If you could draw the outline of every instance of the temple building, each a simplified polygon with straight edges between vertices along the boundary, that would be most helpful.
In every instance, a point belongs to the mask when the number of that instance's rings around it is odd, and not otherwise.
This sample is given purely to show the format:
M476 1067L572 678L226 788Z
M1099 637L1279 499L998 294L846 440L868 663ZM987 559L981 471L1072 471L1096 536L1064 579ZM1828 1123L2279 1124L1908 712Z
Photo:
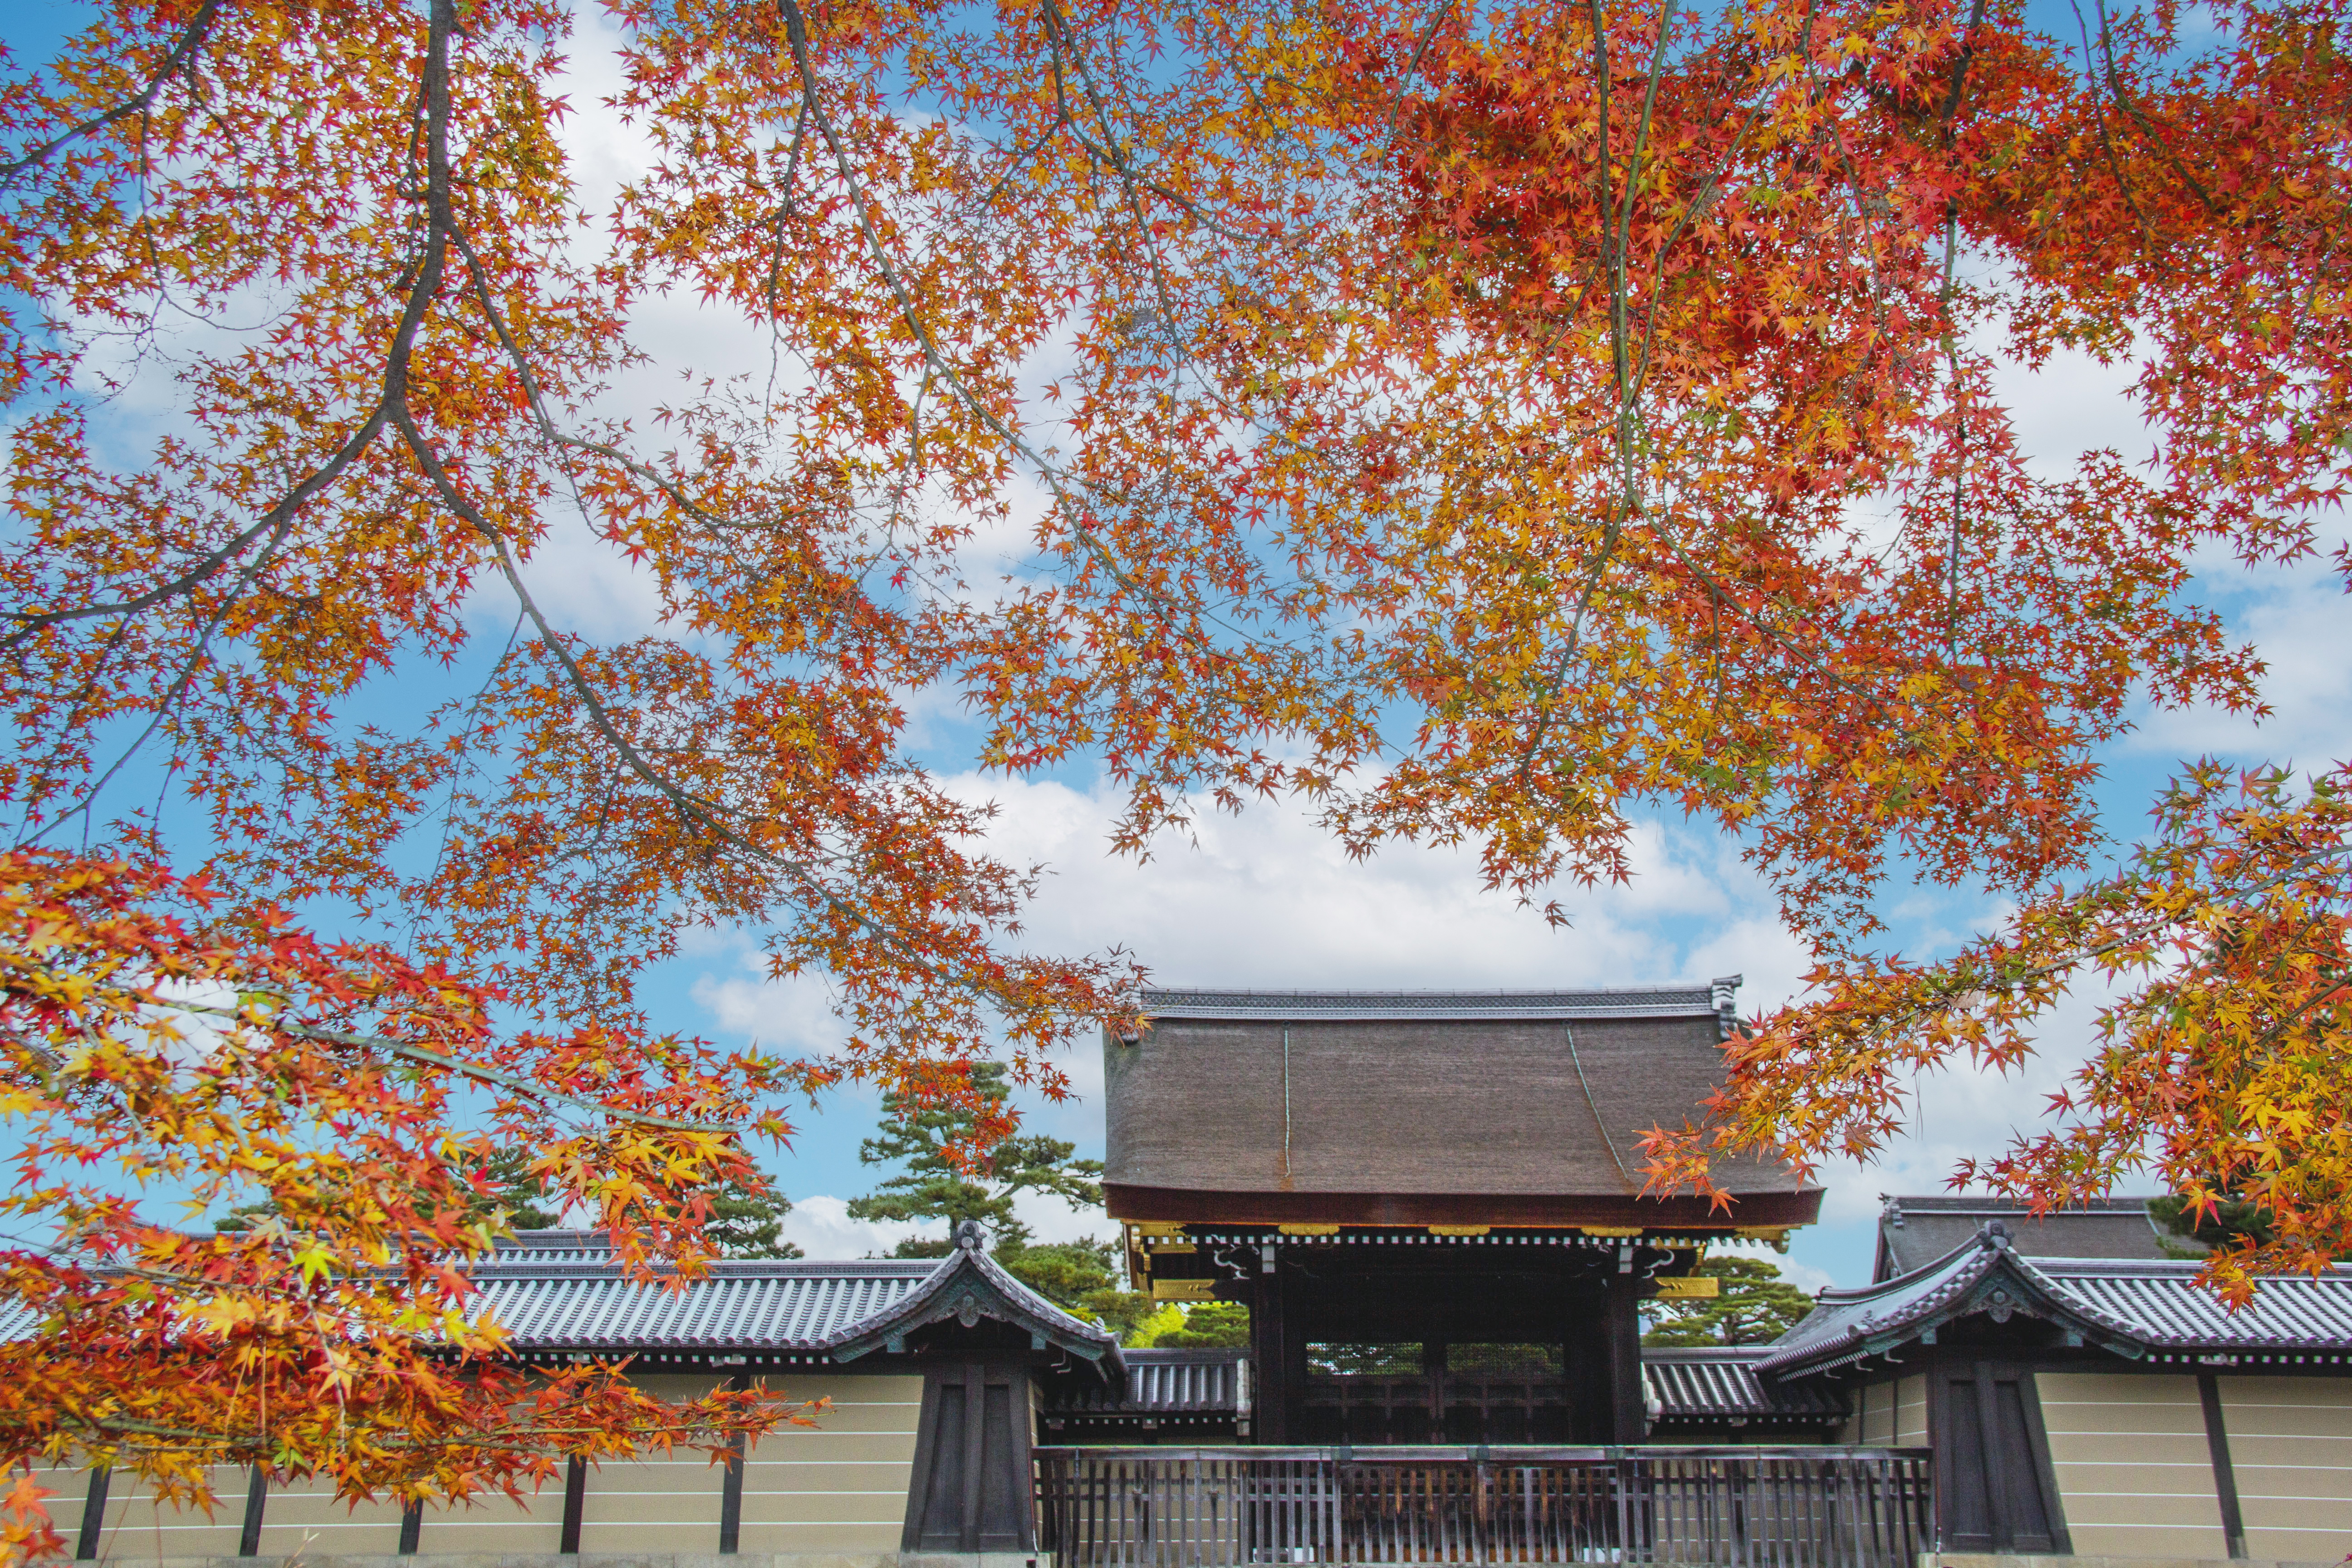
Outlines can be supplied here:
M1106 1043L1107 1205L1124 1226L1134 1279L1160 1300L1246 1302L1254 1336L1253 1440L1267 1444L1639 1443L1643 1437L1640 1303L1664 1289L1714 1286L1688 1271L1710 1242L1783 1236L1817 1217L1822 1194L1779 1168L1748 1162L1719 1173L1736 1202L1727 1210L1693 1196L1643 1196L1642 1137L1650 1128L1696 1116L1718 1078L1738 979L1698 987L1580 992L1399 994L1162 991L1146 994L1150 1027Z
M775 1568L914 1568L948 1556L992 1568L1234 1568L1272 1563L1696 1563L1824 1568L1983 1568L1985 1552L2127 1562L2341 1563L2352 1551L2352 1268L2264 1281L2235 1313L2197 1284L2198 1258L2131 1197L2038 1217L1993 1199L1952 1195L1885 1199L1870 1284L1821 1292L1811 1313L1772 1343L1660 1349L1640 1343L1644 1301L1713 1292L1696 1268L1708 1247L1777 1240L1818 1217L1823 1194L1765 1163L1724 1171L1730 1207L1643 1194L1642 1134L1696 1114L1717 1083L1738 984L1538 993L1149 992L1144 1026L1106 1037L1107 1197L1135 1285L1162 1302L1245 1304L1246 1349L1135 1349L1028 1290L994 1263L976 1226L944 1260L726 1262L675 1290L625 1279L597 1236L529 1234L476 1268L478 1310L495 1314L528 1363L625 1358L646 1385L681 1396L755 1379L828 1409L716 1467L696 1455L586 1467L522 1504L345 1510L301 1476L218 1477L219 1517L171 1512L103 1474L49 1473L58 1522L84 1559L152 1562L441 1557L552 1568L606 1554L646 1565L714 1553L770 1556Z

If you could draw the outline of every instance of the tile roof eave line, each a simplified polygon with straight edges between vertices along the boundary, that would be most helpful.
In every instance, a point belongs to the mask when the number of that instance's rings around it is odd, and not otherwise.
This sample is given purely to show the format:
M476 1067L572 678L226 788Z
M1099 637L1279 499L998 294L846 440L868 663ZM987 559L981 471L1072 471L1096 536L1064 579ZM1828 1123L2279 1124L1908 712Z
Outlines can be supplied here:
M1903 1285L1936 1272L1967 1253L1978 1250L1989 1252L1995 1249L1985 1247L1980 1233L1937 1258L1893 1279L1864 1286L1841 1288L1832 1287L1822 1289L1816 1300L1823 1305L1844 1305L1893 1294Z
M1391 1000L1517 1000L1538 997L1642 997L1712 995L1712 988L1703 984L1663 984L1647 986L1460 989L1404 989L1293 988L1276 990L1212 986L1155 986L1143 988L1139 995L1146 1002L1177 996L1252 999L1334 998Z
M1720 1017L1720 1001L1712 987L1662 986L1639 988L1469 992L1255 991L1218 988L1151 988L1141 994L1139 1011L1146 1018L1206 1021L1283 1020L1382 1021L1488 1019L1502 1021L1591 1017Z

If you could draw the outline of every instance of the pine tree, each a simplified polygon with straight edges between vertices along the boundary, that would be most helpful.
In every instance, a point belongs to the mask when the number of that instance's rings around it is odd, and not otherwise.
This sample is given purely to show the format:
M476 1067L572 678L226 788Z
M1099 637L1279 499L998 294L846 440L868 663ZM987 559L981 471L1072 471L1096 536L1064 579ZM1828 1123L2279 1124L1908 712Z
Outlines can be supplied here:
M1759 1344L1772 1342L1812 1310L1813 1300L1804 1290L1781 1281L1778 1266L1761 1259L1727 1257L1704 1258L1693 1272L1722 1281L1716 1298L1685 1300L1653 1300L1645 1305L1654 1325L1643 1338L1643 1345L1662 1347Z
M977 1220L992 1237L992 1256L1013 1277L1059 1306L1091 1318L1126 1337L1151 1310L1148 1298L1118 1289L1115 1244L1094 1238L1039 1245L1014 1212L1014 1194L1024 1191L1055 1194L1079 1208L1100 1208L1102 1163L1075 1158L1076 1144L1044 1135L1008 1136L979 1153L967 1152L1011 1095L1003 1065L986 1061L971 1069L971 1083L987 1114L967 1104L919 1103L905 1093L886 1094L881 1131L861 1142L860 1162L871 1165L901 1164L902 1170L847 1205L853 1218L897 1222L945 1221L950 1230L965 1220ZM944 1257L953 1244L944 1237L907 1237L893 1249L898 1258Z

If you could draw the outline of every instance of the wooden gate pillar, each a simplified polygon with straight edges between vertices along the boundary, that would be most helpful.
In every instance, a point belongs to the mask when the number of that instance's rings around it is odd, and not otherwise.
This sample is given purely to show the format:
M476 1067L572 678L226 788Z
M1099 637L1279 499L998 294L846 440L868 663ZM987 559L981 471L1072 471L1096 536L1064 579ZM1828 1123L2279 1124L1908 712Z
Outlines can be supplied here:
M1025 1552L1034 1550L1032 1468L1033 1419L1028 1368L1024 1364L970 1362L934 1366L927 1373L901 1551L930 1552Z
M1612 1445L1637 1445L1647 1441L1646 1408L1643 1384L1639 1310L1648 1282L1638 1274L1620 1273L1608 1277L1606 1300L1602 1319L1602 1361L1608 1382L1609 1436L1603 1441Z
M1275 1446L1291 1442L1295 1415L1300 1394L1294 1360L1303 1363L1303 1353L1294 1358L1291 1345L1292 1331L1286 1307L1285 1281L1278 1248L1269 1244L1264 1250L1268 1261L1254 1278L1250 1310L1251 1352L1255 1381L1255 1442Z

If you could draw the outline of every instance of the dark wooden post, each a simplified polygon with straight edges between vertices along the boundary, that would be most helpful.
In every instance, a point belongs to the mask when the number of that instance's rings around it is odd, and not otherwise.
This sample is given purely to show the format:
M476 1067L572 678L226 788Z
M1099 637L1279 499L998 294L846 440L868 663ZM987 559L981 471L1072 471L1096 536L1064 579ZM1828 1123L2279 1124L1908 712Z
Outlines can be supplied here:
M1286 1300L1286 1282L1278 1248L1270 1242L1261 1248L1261 1267L1254 1280L1251 1323L1253 1369L1255 1375L1255 1440L1261 1444L1280 1445L1293 1441L1291 1415L1297 1401Z
M257 1555L264 1520L268 1486L268 1473L266 1467L257 1464L252 1468L239 1542L239 1556L250 1557Z
M2249 1555L2241 1504L2216 1377L2211 1372L2200 1372L2197 1380L2220 1513L2225 1534L2226 1551L2231 1559L2244 1559Z
M418 1552L421 1540L422 1501L412 1500L404 1505L398 1539L397 1552L401 1555L415 1555Z
M739 1433L730 1440L730 1454L724 1467L719 1550L721 1554L735 1554L739 1550L746 1449L744 1437ZM729 1377L727 1385L730 1390L740 1392L750 1388L749 1373L739 1372Z
M1646 1281L1632 1272L1608 1276L1606 1301L1602 1316L1603 1361L1609 1385L1609 1435L1603 1441L1614 1445L1635 1445L1646 1441L1646 1412L1643 1394L1639 1310Z
M98 1558L102 1542L104 1519L110 1482L110 1468L101 1464L93 1468L89 1476L83 1511L78 1533L75 1556L78 1561L91 1561Z
M909 1552L982 1552L1034 1551L1035 1539L1029 1373L1024 1363L974 1362L935 1365L928 1370L901 1550Z
M559 1550L561 1553L576 1554L580 1552L584 1513L584 1501L587 1468L583 1458L575 1455L567 1459Z

